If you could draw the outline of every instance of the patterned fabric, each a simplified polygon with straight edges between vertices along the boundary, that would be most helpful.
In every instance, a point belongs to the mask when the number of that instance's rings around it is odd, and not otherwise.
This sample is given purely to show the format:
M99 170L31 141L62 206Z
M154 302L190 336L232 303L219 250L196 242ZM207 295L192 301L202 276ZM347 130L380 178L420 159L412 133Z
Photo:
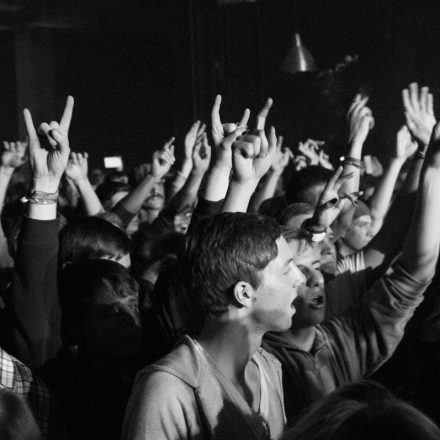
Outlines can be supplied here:
M50 408L50 395L46 385L31 372L31 370L18 360L0 348L0 387L8 389L12 391L25 401L29 406L41 431L43 438L47 436L49 422Z

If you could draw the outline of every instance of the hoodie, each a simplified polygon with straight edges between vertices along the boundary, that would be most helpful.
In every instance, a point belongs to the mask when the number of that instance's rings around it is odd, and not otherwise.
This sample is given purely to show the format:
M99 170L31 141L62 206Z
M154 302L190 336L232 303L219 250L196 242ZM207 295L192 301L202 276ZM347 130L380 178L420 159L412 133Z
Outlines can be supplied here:
M315 325L316 335L311 351L305 352L288 340L281 334L265 334L263 347L277 357L283 368L283 380L285 399L285 407L289 426L293 424L309 405L325 396L337 388L360 379L378 369L393 353L403 336L405 326L422 300L422 295L430 283L421 283L410 276L398 262L367 291L360 306L352 308L343 315L335 317L320 325Z
M174 350L162 359L140 371L137 376L128 405L125 418L122 438L126 440L169 439L191 439L195 440L222 439L276 439L282 434L285 423L281 377L281 366L273 356L261 349L256 352L251 361L256 363L265 379L266 387L260 388L267 390L267 409L266 416L254 412L234 387L201 352L195 342L188 336L184 336Z

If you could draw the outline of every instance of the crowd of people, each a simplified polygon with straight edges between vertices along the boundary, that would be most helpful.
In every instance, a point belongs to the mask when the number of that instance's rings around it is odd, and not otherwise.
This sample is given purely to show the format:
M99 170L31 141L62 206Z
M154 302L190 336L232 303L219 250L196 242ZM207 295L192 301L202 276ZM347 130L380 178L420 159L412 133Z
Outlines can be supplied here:
M439 419L440 311L436 270L440 243L440 125L435 118L433 97L428 88L412 83L402 93L403 124L389 149L385 166L362 150L375 121L366 96L357 94L347 110L348 139L346 153L342 158L328 156L324 142L308 139L293 150L283 146L283 138L267 122L273 102L270 97L256 116L246 108L238 122L225 122L221 116L221 95L215 96L209 125L196 120L180 143L173 137L146 162L132 171L89 169L87 153L75 151L68 141L75 100L69 95L60 120L35 125L29 108L23 111L27 140L5 143L0 158L0 286L0 438L19 440L275 439L304 440L440 439Z

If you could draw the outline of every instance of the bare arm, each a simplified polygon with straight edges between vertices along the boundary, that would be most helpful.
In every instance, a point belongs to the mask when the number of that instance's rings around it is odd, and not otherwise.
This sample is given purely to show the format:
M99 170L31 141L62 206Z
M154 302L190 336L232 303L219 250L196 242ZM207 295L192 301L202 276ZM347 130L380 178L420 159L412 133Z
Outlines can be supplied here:
M280 178L293 155L290 149L286 148L282 150L283 136L278 136L276 151L272 160L271 167L264 180L259 191L254 195L248 212L254 213L258 213L260 205L266 200L272 198L274 195Z
M151 173L146 175L146 177L142 180L138 186L119 202L117 206L120 206L127 211L135 215L141 208L148 196L149 196L154 185L162 180L162 179L168 172L175 161L174 152L174 138L171 138L164 146L162 149L154 152L153 157Z
M412 141L410 133L407 127L403 126L397 134L396 147L384 174L373 195L370 206L372 221L372 231L375 236L382 226L385 217L388 211L393 194L395 185L401 170L406 160L416 152L417 148L417 144Z
M93 216L98 215L104 211L103 207L92 186L88 178L88 153L71 153L70 158L65 173L67 178L73 182L81 197L87 216Z

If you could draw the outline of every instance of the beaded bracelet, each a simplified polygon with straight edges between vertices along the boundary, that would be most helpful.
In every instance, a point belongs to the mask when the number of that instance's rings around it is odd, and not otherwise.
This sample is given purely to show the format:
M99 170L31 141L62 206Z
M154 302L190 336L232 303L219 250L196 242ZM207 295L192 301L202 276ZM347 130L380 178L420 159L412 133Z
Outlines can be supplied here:
M57 191L54 193L48 193L43 191L33 190L29 193L29 195L22 198L22 202L27 202L32 204L47 205L52 204L56 204L57 202L59 192Z

